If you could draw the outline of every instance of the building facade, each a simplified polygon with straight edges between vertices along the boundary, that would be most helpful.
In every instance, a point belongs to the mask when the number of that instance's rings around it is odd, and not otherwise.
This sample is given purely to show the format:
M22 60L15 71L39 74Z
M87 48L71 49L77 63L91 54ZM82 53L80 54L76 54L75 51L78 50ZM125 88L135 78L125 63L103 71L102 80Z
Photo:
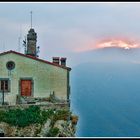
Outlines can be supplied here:
M17 96L30 97L48 97L52 94L56 94L55 95L59 100L63 100L69 102L70 88L69 80L69 76L71 68L67 67L66 64L66 58L53 57L52 63L45 60L38 58L37 51L36 43L37 41L37 35L34 30L34 29L31 28L28 33L27 38L27 43L25 40L25 54L24 54L10 50L11 51L4 52L0 54L0 90L1 96L3 92L4 94L4 101L9 102L7 103L14 106L17 102Z

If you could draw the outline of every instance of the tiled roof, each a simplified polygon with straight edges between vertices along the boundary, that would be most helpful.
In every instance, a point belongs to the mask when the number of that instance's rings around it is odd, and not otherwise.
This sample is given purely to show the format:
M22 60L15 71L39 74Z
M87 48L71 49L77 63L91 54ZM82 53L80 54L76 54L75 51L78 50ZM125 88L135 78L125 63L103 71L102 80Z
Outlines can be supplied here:
M44 63L52 65L58 67L69 70L70 72L71 68L70 67L62 66L48 61L41 59L28 55L23 54L12 50L8 51L5 52L1 53L0 52L0 56L3 55L10 53L12 53L25 57L36 60L37 61L44 62Z

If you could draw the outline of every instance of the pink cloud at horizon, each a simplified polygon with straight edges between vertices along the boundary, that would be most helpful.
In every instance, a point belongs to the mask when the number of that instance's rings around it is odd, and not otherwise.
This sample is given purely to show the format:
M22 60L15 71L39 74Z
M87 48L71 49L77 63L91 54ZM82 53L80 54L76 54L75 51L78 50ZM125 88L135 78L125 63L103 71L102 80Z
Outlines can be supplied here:
M137 41L137 44L136 41L124 38L111 38L109 39L105 39L98 41L94 42L92 41L89 43L88 43L86 47L81 47L83 48L79 47L77 48L73 51L78 52L90 51L92 50L104 48L109 47L117 47L127 49L136 48L140 48L140 42Z

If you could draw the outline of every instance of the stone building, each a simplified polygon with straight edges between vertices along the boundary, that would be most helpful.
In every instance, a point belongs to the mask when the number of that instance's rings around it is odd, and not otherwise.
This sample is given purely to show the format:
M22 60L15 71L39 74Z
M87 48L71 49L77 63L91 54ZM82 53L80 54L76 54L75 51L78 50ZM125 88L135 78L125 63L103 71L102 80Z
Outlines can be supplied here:
M27 41L23 41L26 49L24 54L14 51L10 50L10 51L0 53L0 87L1 101L3 98L1 97L4 97L4 101L11 105L15 105L17 102L17 97L48 97L52 94L54 94L57 99L69 102L70 88L69 80L69 76L71 68L67 67L66 64L66 58L53 57L52 63L45 60L38 58L37 53L37 34L32 27L28 32L27 37Z

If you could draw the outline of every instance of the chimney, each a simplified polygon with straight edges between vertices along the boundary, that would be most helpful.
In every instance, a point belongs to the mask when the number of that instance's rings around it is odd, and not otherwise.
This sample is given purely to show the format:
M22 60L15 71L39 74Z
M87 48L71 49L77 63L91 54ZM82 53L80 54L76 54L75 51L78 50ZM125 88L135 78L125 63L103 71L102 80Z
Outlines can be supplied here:
M60 60L61 62L61 66L66 66L66 58L62 58Z
M53 57L53 63L60 65L59 64L59 62L60 58L58 57Z

